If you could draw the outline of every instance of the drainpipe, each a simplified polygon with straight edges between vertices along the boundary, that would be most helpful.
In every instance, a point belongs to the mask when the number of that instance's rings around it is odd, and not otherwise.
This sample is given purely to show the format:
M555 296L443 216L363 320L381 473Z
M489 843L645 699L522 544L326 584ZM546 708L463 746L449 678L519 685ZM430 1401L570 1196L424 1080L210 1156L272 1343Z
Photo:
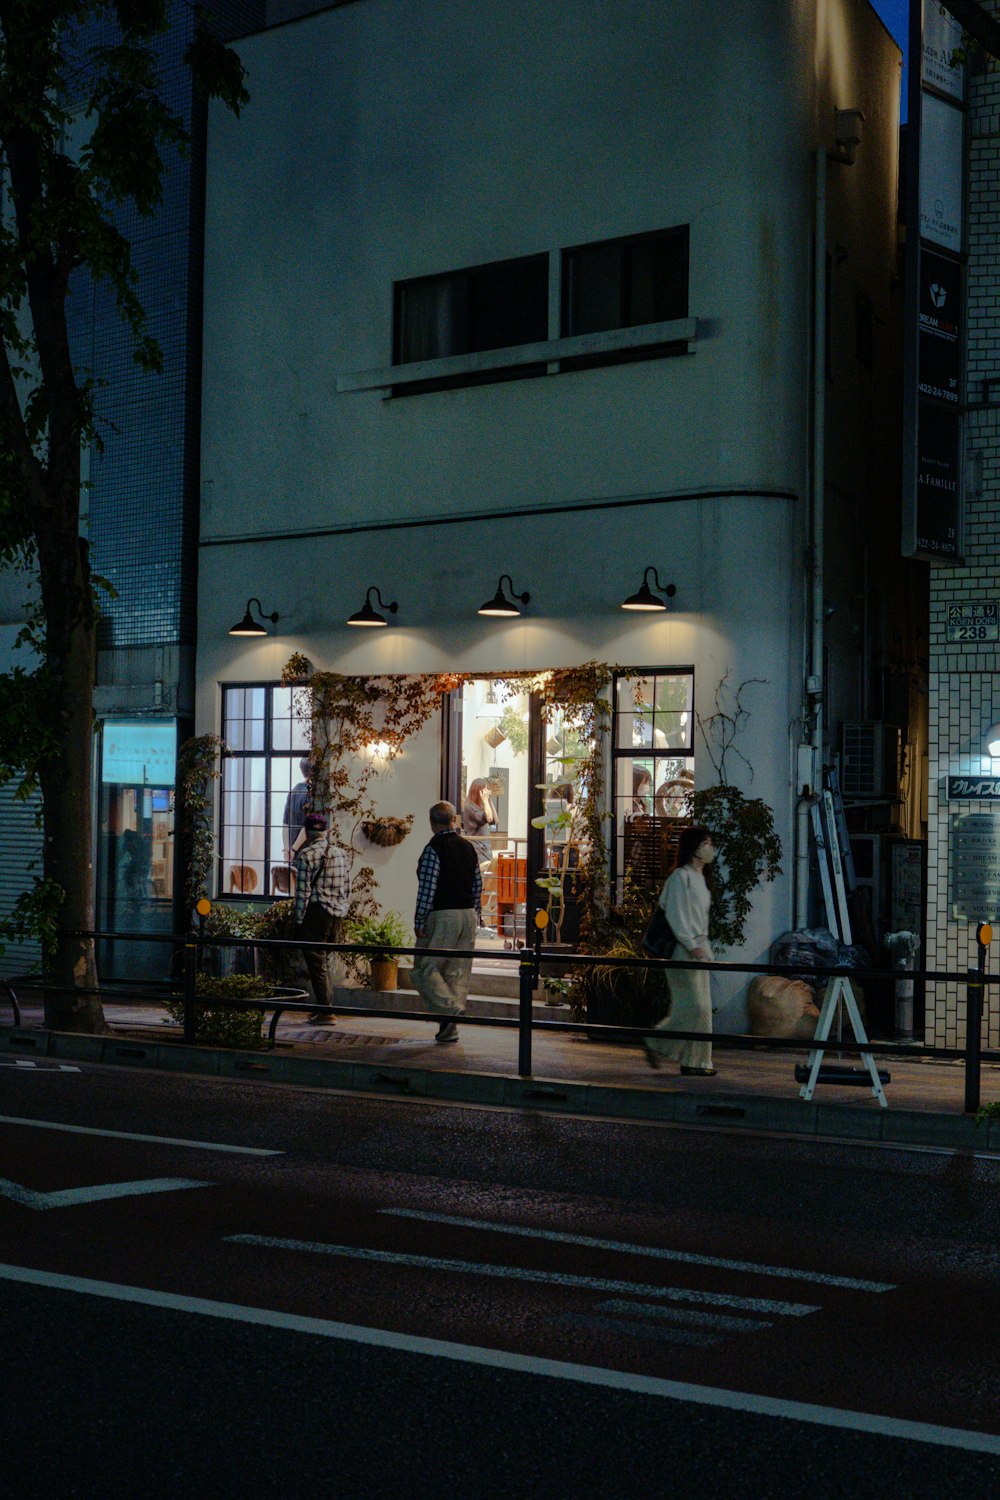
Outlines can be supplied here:
M806 711L812 720L807 742L800 745L796 765L797 787L794 918L796 928L806 925L808 914L810 835L810 814L818 783L822 752L824 719L823 699L825 432L826 326L826 202L827 150L820 146L815 155L814 248L812 329L813 339L812 442L809 495L809 603L810 621L805 688Z
M812 567L811 663L806 688L814 712L811 739L818 771L823 743L824 711L823 697L825 465L826 297L826 197L827 155L825 146L816 151L814 258L814 302L813 315L814 347L810 538Z

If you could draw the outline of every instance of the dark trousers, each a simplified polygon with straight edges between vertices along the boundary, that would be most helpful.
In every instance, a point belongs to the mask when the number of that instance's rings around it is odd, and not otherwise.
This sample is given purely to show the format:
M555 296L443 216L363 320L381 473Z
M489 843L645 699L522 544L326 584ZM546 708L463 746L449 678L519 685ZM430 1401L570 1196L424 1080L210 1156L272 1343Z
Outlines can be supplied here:
M304 941L338 943L343 941L344 918L330 914L320 903L310 902L298 930L299 935ZM332 1004L337 954L314 949L305 949L303 953L317 1004L323 1007Z

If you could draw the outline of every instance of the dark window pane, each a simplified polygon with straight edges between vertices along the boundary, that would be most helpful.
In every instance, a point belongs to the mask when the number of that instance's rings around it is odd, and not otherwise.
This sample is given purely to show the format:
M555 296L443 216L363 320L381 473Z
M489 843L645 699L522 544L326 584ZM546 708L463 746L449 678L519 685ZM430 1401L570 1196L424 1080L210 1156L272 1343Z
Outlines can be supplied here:
M633 326L687 317L687 232L676 232L637 242L629 248L629 292L626 325Z
M470 274L471 292L470 350L481 351L544 340L548 331L548 258L541 256L479 268Z
M567 336L666 321L688 316L688 230L686 226L657 234L600 243L571 249L564 254L564 299L563 332Z
M585 247L567 253L567 317L564 332L568 336L612 329L622 326L622 287L623 263L621 245L613 242Z
M408 363L544 340L548 332L548 257L542 254L399 284L396 289L396 363Z
M468 352L468 282L464 272L453 275L438 276L402 284L397 292L397 324L398 362L409 363Z

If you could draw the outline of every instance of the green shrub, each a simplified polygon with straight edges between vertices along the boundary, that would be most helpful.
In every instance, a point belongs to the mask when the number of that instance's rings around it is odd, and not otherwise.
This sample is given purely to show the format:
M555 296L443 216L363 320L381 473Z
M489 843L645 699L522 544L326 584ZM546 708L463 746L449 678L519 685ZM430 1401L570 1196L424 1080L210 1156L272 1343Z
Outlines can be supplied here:
M255 975L233 974L219 977L201 973L196 976L196 997L201 1000L218 1001L218 1004L195 1007L195 1041L202 1043L243 1048L260 1047L264 1015L262 1010L225 1005L226 1000L244 998L267 999L274 991L275 986ZM174 997L165 1002L168 1014L175 1022L184 1023L184 1003L182 997Z
M363 945L373 950L367 957L375 960L396 957L383 950L398 947L410 946L411 935L400 914L394 911L388 911L379 916L370 916L348 921L346 925L346 941Z

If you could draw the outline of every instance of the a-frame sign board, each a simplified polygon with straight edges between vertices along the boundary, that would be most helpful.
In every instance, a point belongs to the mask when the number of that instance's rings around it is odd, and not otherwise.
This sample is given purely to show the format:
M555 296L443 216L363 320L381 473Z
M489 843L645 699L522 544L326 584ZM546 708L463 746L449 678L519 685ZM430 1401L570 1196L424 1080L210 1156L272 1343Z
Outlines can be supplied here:
M839 839L837 808L831 791L827 790L812 806L812 823L828 928L846 944L852 941ZM869 1041L849 976L835 976L832 983L828 984L815 1031L816 1042L827 1042L841 999L856 1040L862 1047ZM808 1075L800 1090L800 1098L811 1101L817 1082L825 1081L820 1077L825 1050L814 1050L808 1056ZM883 1109L888 1105L872 1051L861 1051L860 1058L870 1078L872 1093Z

